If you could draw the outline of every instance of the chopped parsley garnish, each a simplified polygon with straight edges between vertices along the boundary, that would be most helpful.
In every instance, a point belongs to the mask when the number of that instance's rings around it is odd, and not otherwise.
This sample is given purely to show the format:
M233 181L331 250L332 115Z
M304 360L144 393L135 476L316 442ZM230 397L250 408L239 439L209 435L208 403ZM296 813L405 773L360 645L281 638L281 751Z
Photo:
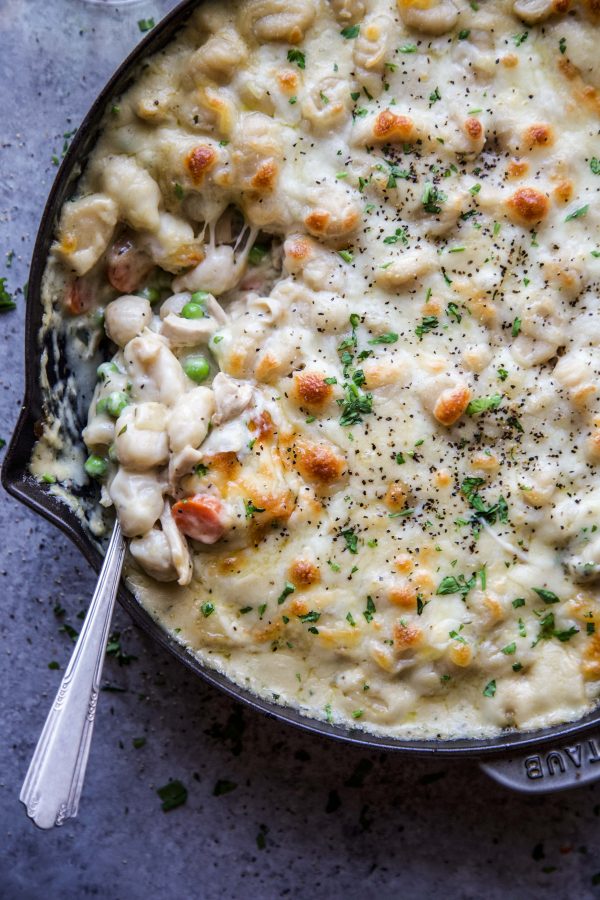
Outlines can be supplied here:
M416 509L413 508L409 508L396 512L390 513L388 517L391 518L405 517L409 517L413 515Z
M496 692L496 680L491 680L485 687L483 691L483 695L487 697L494 697Z
M586 216L589 209L589 204L585 204L585 205L570 213L565 217L565 222L566 222Z
M566 630L560 631L556 630L554 614L550 612L540 620L540 627L537 638L532 645L533 648L542 640L548 640L554 637L561 642L568 642L574 635L579 633L579 630L574 626Z
M132 738L132 744L135 749L139 749L145 746L146 742L146 738L144 737L140 737L136 738Z
M5 312L16 308L16 304L11 295L6 288L6 278L2 277L0 280L0 312Z
M366 609L363 612L364 617L369 624L372 621L373 617L376 612L376 608L372 598L369 594L367 597Z
M177 198L177 199L182 200L184 197L184 190L181 184L177 183L175 183L174 188L174 192Z
M501 495L499 499L494 505L487 505L476 489L485 484L485 479L477 477L469 477L464 479L461 485L461 493L465 496L471 508L475 510L474 520L472 524L476 523L477 518L483 519L490 524L494 524L497 520L502 523L506 523L508 519L508 507L504 498Z
M399 52L404 53L415 53L417 50L417 45L413 44L404 44L398 48Z
M478 415L483 412L497 409L500 405L503 399L503 395L499 394L493 394L495 395L473 399L468 405L466 411L468 415L473 416Z
M459 631L453 630L449 632L449 637L454 640L458 642L466 645L467 642L463 636L459 633L465 625L460 625Z
M354 257L353 256L352 252L348 250L340 250L342 251L338 251L339 255L345 262L350 263L352 262Z
M417 594L416 601L417 614L421 616L425 607L429 601L424 602L421 594Z
M342 29L339 33L346 39L352 39L357 37L360 31L360 26L357 24L349 26Z
M478 183L474 185L469 189L469 193L474 196L480 192L481 190L481 184Z
M436 595L448 595L457 593L461 595L463 601L470 591L475 586L476 580L475 574L467 581L464 575L460 574L458 577L452 576L447 576L442 579L436 591Z
M593 174L600 175L600 158L593 157L590 161L590 168Z
M561 37L559 41L559 50L561 54L565 54L567 45L566 39L565 37Z
M559 597L553 592L547 589L543 588L531 588L547 605L553 604L561 602L560 601Z
M356 627L356 623L353 617L351 612L348 612L346 616L346 620L350 625L352 627Z
M512 668L514 672L518 672L522 670L523 666L521 662L520 664L519 662L512 665Z
M286 582L282 591L277 600L277 605L282 605L285 601L288 596L295 592L295 587L291 582Z
M525 606L526 602L524 598L517 598L512 601L512 605L515 609L520 607Z
M208 618L214 611L215 607L213 603L209 601L205 601L200 608L202 613L205 618Z
M196 475L202 477L206 475L209 471L209 467L202 463L199 463L194 470Z
M397 342L398 338L398 334L393 332L387 332L372 339L367 342L370 344L376 345L379 344L392 344Z
M438 101L442 99L440 94L439 87L436 86L435 90L429 95L429 109Z
M289 49L287 52L287 60L292 63L294 63L301 69L305 69L306 60L305 59L305 54L301 51L297 49Z
M470 29L463 29L459 31L458 35L458 39L461 40L465 40L469 37L470 33Z
M345 539L346 546L350 553L357 554L358 541L358 537L355 533L353 528L341 532L341 536Z
M394 234L388 236L383 239L383 244L395 244L400 240L404 245L408 244L408 239L405 227L400 227L395 230Z
M497 371L498 379L503 382L508 378L508 371L503 367L499 367Z
M521 325L522 323L520 318L516 317L513 322L512 327L512 335L515 339L518 336L521 330Z
M265 508L261 508L256 506L251 499L244 500L245 513L246 519L253 517L255 513L261 513L265 511Z
M396 463L401 464L405 464L406 461L404 456L402 452L399 452L394 456Z
M155 22L154 18L147 18L138 20L137 25L141 33L149 32L148 31L155 27Z
M402 169L390 163L387 164L390 165L390 170L387 184L387 188L391 189L396 187L396 179L399 178L403 180L407 180L410 179L410 172L404 169ZM404 244L408 243L405 232L405 229L399 229L395 232L400 236L400 232L404 232L404 234L401 238ZM394 241L384 239L384 243L391 243Z
M519 34L513 35L513 40L516 47L519 47L527 40L529 32L526 31Z
M449 318L459 323L461 322L462 318L458 305L454 302L450 302L446 308L446 312Z
M422 319L420 324L415 327L415 334L422 340L423 335L432 331L439 326L439 322L436 316L424 316Z
M371 393L363 393L354 382L349 382L344 385L346 395L344 399L338 399L337 402L342 410L342 414L340 418L340 424L344 426L357 424L363 421L363 415L373 412L372 406L373 398Z
M310 611L305 614L299 614L298 617L303 623L314 623L318 621L321 617L321 613L316 611Z
M166 812L176 808L186 802L188 794L187 790L180 780L175 780L157 789L157 793L162 802L161 806L163 811Z
M501 652L506 655L513 655L516 651L516 644L517 643L513 642L509 644L502 648Z
M430 182L426 182L424 188L421 200L424 210L431 214L437 214L441 212L441 204L447 200L447 195L441 191Z

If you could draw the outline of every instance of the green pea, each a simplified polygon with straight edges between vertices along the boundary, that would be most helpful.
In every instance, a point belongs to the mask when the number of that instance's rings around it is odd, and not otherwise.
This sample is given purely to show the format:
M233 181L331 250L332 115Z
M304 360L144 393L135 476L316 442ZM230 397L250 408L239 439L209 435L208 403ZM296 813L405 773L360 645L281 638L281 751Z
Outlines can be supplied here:
M210 367L208 362L203 355L195 355L187 358L183 363L183 368L187 376L196 383L200 383L206 380L210 372Z
M107 412L107 398L103 397L97 401L96 408L96 414L101 414Z
M111 374L118 373L120 371L116 364L112 362L103 362L97 369L97 376L100 380L105 381L109 379Z
M182 309L180 315L186 319L197 319L202 318L206 315L204 306L198 302L190 302L186 303Z
M248 259L250 264L254 266L259 265L266 255L267 251L265 247L255 244L251 249L249 253Z
M158 302L161 298L161 291L156 287L147 287L137 292L138 296L140 296L148 300L151 305L153 305Z
M106 459L95 454L89 456L84 465L85 471L90 477L97 478L101 478L105 475L108 466Z
M125 392L121 391L115 391L110 393L106 399L106 410L110 416L117 419L129 402L129 398Z
M197 291L191 294L191 302L196 303L205 304L208 299L209 299L210 295L207 291Z

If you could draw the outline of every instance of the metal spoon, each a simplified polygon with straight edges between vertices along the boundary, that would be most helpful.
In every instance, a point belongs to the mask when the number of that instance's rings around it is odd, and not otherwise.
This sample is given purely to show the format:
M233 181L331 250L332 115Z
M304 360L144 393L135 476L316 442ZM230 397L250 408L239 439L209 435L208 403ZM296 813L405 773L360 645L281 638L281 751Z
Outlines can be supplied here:
M63 824L66 819L77 815L90 748L103 664L115 599L121 575L125 549L120 527L116 522L94 594L71 658L38 742L20 794L28 815L39 828L48 829Z

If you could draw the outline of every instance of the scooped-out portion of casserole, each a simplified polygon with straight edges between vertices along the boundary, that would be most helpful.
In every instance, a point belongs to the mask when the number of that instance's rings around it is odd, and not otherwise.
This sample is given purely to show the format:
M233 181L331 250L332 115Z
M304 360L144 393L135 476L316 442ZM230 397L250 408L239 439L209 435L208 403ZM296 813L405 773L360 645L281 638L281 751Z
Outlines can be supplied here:
M47 314L69 322L73 354L107 334L83 439L88 451L84 477L98 479L103 507L113 507L129 543L128 583L141 603L197 657L255 693L318 718L399 738L490 736L504 729L533 729L579 717L596 706L600 684L600 312L600 68L598 3L563 0L244 0L237 4L200 4L172 45L143 64L130 90L114 101L73 199L64 205L45 279ZM54 464L59 492L70 484L59 420L47 425L32 466L35 473Z

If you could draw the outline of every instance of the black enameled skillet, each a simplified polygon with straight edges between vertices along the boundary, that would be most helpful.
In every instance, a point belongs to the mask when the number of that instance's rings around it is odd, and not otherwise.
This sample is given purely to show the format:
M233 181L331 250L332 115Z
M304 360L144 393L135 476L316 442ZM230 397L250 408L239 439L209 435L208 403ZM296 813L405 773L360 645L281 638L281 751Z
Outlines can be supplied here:
M204 666L163 630L137 602L123 583L119 591L120 603L144 630L192 671L233 698L261 712L311 732L361 746L431 757L475 757L490 776L511 788L532 793L564 789L600 778L600 708L577 721L534 732L509 732L491 739L423 740L412 741L381 737L307 718L296 711L259 698L233 683L226 677ZM71 194L89 153L94 147L103 115L109 104L128 87L136 70L143 59L165 48L201 0L185 0L177 6L144 38L113 75L82 122L61 165L43 213L32 258L28 292L25 338L26 391L21 413L2 467L1 480L7 491L58 527L72 539L95 571L100 569L102 556L97 544L72 510L29 474L28 466L36 439L36 426L44 415L45 396L39 380L41 352L47 352L50 387L64 376L64 358L57 358L57 347L48 334L39 342L42 317L41 285L58 215L63 203ZM83 428L83 410L76 411Z

